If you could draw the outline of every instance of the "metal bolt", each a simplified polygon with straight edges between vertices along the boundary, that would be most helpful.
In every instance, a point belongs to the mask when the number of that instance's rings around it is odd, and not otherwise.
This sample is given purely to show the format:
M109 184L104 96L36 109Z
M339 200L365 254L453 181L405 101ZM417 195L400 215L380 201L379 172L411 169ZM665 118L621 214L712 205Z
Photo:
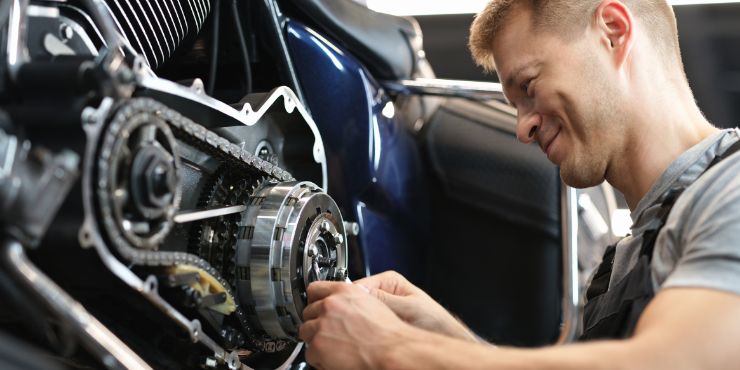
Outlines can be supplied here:
M325 220L321 223L320 227L320 231L325 232L329 230L330 229L330 225L329 221Z
M336 270L335 275L335 279L339 281L342 281L346 279L347 277L347 272L346 268L340 268Z
M333 235L335 243L338 245L342 244L344 242L344 238L342 234L338 233L336 233Z
M64 40L70 40L74 35L74 31L68 24L64 23L60 25L59 32L60 37Z
M358 235L360 231L360 227L358 223L354 222L349 222L345 221L344 224L345 229L349 235L357 236Z
M208 357L205 362L205 366L211 368L216 368L218 364L217 360L216 359L212 357Z
M308 257L313 257L317 255L318 253L318 247L314 244L313 244L308 248L307 255L308 253Z

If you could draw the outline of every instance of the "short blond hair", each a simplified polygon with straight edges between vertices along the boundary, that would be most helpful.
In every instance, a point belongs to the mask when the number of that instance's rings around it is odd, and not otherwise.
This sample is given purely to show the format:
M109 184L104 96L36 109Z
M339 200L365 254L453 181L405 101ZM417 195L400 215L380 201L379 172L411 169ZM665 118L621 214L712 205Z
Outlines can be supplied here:
M497 34L505 24L507 18L513 11L522 6L531 11L534 29L541 29L546 28L550 31L567 38L576 36L582 33L590 23L595 10L603 0L492 0L475 18L470 29L469 46L474 62L488 71L496 70L493 60L492 43ZM682 67L675 15L671 6L664 0L621 0L645 27L657 49L662 55L670 60L675 61Z

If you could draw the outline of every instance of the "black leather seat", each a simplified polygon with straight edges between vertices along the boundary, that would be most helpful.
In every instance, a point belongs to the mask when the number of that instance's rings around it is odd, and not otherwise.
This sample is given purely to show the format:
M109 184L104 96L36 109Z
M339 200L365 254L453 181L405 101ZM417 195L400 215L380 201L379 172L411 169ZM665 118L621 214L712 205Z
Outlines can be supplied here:
M409 19L376 12L350 0L292 0L291 5L311 19L321 31L325 32L349 50L360 59L374 76L379 79L407 79L411 77L414 71L416 50L415 46L421 35L414 21Z

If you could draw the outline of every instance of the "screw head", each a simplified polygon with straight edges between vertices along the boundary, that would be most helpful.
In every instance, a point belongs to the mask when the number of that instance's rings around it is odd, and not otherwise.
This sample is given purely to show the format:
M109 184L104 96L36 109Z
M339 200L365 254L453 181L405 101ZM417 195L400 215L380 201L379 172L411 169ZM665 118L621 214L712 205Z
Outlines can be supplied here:
M64 23L60 25L59 33L60 35L63 40L70 40L74 35L74 31L68 24Z
M321 222L320 229L323 232L325 232L329 230L330 229L330 225L329 221L325 220Z
M308 258L309 257L313 257L317 255L318 253L318 248L315 244L311 244L313 245L310 245L307 251Z
M342 244L344 242L344 238L342 234L338 233L335 233L333 236L335 243L338 245Z

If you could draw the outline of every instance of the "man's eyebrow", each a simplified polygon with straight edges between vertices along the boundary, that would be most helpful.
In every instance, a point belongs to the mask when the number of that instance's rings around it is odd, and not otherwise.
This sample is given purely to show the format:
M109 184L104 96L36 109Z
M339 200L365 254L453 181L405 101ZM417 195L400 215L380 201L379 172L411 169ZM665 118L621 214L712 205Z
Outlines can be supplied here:
M522 73L526 70L539 65L543 63L539 60L535 59L520 66L515 69L510 73L505 82L505 87L511 88L514 83Z

